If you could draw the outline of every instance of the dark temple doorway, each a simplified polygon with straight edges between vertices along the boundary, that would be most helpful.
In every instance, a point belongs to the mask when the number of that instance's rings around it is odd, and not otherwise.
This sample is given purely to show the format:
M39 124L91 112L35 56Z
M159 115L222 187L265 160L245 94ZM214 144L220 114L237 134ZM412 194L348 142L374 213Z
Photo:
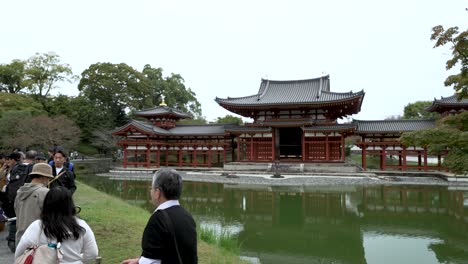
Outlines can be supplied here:
M294 127L290 128L278 128L279 134L279 147L280 159L302 159L302 129L299 127Z

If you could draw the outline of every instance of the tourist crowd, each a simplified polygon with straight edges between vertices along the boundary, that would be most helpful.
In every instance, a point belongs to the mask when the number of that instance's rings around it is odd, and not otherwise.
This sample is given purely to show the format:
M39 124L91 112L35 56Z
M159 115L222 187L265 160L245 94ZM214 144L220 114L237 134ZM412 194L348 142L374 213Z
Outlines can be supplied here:
M61 147L54 147L48 151L48 158L41 152L30 150L25 153L17 149L5 156L0 154L0 224L8 218L8 232L7 241L9 249L15 253L16 263L27 255L33 247L37 247L35 258L41 258L38 253L41 245L54 249L56 261L53 263L88 263L98 258L98 247L92 230L88 224L77 216L78 210L73 201L72 196L76 190L74 166L67 158L66 152ZM157 208L149 220L142 237L142 252L140 257L123 261L122 263L156 264L165 263L198 263L197 248L196 224L189 212L181 207L178 200L182 192L182 179L178 172L174 170L163 169L154 174L151 192L152 201Z

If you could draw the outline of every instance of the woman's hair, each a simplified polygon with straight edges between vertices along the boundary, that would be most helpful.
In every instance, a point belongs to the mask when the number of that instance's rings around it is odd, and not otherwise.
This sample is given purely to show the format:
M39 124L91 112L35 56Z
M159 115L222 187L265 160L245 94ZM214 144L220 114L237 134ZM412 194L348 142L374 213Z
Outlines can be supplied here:
M72 199L72 195L70 191L64 187L60 186L51 189L45 197L42 212L40 217L42 221L46 237L51 238L56 238L58 242L62 242L73 237L76 241L85 231L85 229L78 224L75 216L76 214L76 208Z

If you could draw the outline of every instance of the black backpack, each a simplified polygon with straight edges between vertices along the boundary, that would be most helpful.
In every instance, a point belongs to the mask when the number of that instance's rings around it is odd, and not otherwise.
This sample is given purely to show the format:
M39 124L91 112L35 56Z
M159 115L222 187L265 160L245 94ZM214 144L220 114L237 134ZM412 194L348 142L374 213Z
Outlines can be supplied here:
M16 164L10 172L10 179L6 187L6 199L2 203L2 207L5 213L8 217L12 217L16 216L14 210L14 203L18 189L24 185L25 181L28 176L28 174L33 167L28 164Z

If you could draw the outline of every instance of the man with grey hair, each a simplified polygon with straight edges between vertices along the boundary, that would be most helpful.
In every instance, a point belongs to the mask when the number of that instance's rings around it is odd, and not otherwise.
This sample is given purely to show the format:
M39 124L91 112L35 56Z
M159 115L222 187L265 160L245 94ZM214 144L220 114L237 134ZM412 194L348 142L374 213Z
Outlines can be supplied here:
M189 264L198 263L197 250L197 243L196 224L191 214L181 207L178 200L182 192L182 178L176 170L172 169L162 169L153 175L151 194L151 198L153 203L157 208L150 218L143 233L142 244L142 252L141 257L123 261L122 264L153 264L170 263Z

